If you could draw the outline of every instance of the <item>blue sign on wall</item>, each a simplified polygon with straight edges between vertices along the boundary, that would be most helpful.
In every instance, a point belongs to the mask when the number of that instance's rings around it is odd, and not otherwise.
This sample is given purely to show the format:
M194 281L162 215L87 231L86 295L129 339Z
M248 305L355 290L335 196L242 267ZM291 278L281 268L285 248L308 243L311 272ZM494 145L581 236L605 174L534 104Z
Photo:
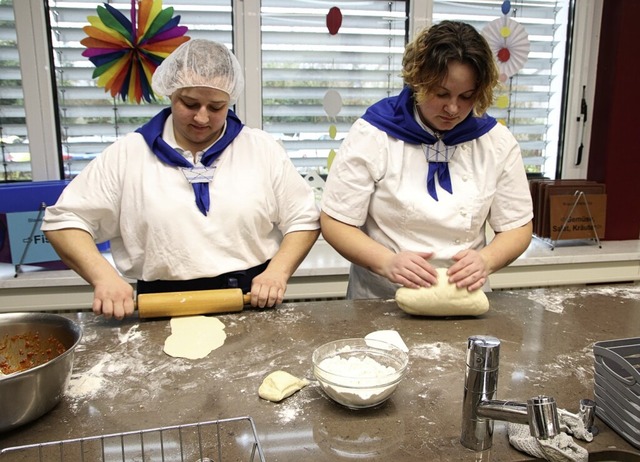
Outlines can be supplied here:
M59 257L51 245L50 245L41 229L42 217L43 213L36 211L18 212L6 214L11 260L15 264L21 263L25 264L58 261Z
M60 258L46 239L44 234L41 230L41 219L44 214L43 207L53 205L56 201L70 180L55 180L4 184L0 184L0 262L18 264L59 262ZM98 249L102 252L109 251L109 242L98 244ZM25 259L21 261L26 247Z

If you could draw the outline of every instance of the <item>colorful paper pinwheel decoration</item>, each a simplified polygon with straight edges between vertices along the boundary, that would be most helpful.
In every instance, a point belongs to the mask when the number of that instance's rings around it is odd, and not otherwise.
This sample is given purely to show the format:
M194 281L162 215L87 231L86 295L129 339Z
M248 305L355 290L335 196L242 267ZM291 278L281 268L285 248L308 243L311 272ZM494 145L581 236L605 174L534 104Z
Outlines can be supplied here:
M88 36L80 41L86 48L82 54L96 66L93 73L93 78L97 78L97 85L105 88L105 92L109 91L112 97L120 96L122 100L139 103L143 100L149 102L156 99L151 86L151 78L158 65L179 45L189 40L185 34L189 28L179 25L180 16L173 17L173 7L162 9L162 0L131 0L131 21L118 10L106 3L97 7L97 16L88 16L89 25L82 28Z
M500 74L500 80L504 82L522 69L527 60L530 49L530 44L527 32L521 24L507 16L510 10L510 2L507 0L502 3L502 10L503 16L490 22L483 28L482 33L492 50L496 59Z

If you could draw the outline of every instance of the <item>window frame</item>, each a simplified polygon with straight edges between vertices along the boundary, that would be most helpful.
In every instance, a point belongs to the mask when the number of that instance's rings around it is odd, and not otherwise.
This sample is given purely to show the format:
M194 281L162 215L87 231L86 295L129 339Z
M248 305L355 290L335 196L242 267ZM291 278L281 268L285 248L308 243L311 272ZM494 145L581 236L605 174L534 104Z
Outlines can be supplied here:
M56 111L52 69L48 36L49 32L45 2L38 0L19 0L13 2L17 37L24 94L25 112L31 160L32 181L47 180L54 180L62 178L62 173L59 153Z
M588 2L572 0L573 16L573 34L571 38L571 47L567 86L565 90L565 101L563 119L561 123L565 123L564 137L560 142L556 177L564 179L586 179L588 169L591 132L592 110L595 98L598 55L603 4L603 0L596 0ZM587 107L587 119L582 134L583 124L581 112L583 93L584 86L584 97ZM581 165L575 165L575 156L581 143L584 145Z
M49 45L46 5L42 0L20 0L14 2L14 9L23 83L25 90L25 108L31 158L32 177L34 181L60 179L63 173L59 158L57 142L51 142L58 139L54 89ZM572 1L574 13L569 68L570 78L567 82L564 112L565 133L558 150L558 163L562 178L586 178L588 164L591 114L589 114L582 135L582 121L580 112L583 86L588 109L592 107L595 93L597 58L603 0L584 2ZM249 127L262 128L261 109L262 96L260 50L260 0L233 0L233 36L234 50L241 64L246 71L246 89L239 99L236 108L238 114ZM418 30L431 24L433 0L410 0L409 38L413 36ZM584 145L583 158L580 165L575 165L575 154L582 140Z

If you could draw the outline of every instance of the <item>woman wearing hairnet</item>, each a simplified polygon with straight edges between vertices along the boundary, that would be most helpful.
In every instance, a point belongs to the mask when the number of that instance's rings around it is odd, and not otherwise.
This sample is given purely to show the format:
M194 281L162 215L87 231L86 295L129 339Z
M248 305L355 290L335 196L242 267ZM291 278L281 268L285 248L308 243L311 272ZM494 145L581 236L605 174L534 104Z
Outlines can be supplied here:
M242 90L244 83L239 63L223 44L194 38L178 47L155 71L151 84L156 94L170 97L171 104L135 132L122 137L97 156L65 189L56 204L47 208L41 228L63 261L94 287L93 312L120 319L134 312L133 288L122 276L137 280L137 292L167 292L238 287L251 294L251 306L270 307L282 302L288 280L311 248L319 233L319 213L312 190L297 171L278 142L265 132L244 126L231 109ZM109 240L116 270L97 249L95 243Z

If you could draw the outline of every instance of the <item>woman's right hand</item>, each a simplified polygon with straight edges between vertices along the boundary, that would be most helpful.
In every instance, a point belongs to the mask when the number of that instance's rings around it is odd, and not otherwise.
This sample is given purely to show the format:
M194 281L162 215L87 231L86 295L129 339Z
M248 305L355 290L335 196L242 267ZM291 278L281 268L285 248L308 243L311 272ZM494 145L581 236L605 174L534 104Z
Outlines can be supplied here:
M127 316L133 315L134 309L134 295L132 286L122 278L116 275L115 277L111 277L103 281L96 283L94 287L94 297L92 307L93 312L97 315L102 315L107 319L114 318L120 320Z
M392 254L384 263L382 267L382 275L392 282L397 283L409 288L429 287L437 282L437 270L427 261L432 257L433 253L429 252L417 252L404 251Z
M115 268L99 251L91 235L85 230L74 228L66 228L61 230L45 231L45 235L65 264L75 271L85 280L94 287L94 297L92 305L93 312L97 315L103 314L106 319L113 317L117 319L121 319L132 314L134 310L133 289L131 285L121 277Z

